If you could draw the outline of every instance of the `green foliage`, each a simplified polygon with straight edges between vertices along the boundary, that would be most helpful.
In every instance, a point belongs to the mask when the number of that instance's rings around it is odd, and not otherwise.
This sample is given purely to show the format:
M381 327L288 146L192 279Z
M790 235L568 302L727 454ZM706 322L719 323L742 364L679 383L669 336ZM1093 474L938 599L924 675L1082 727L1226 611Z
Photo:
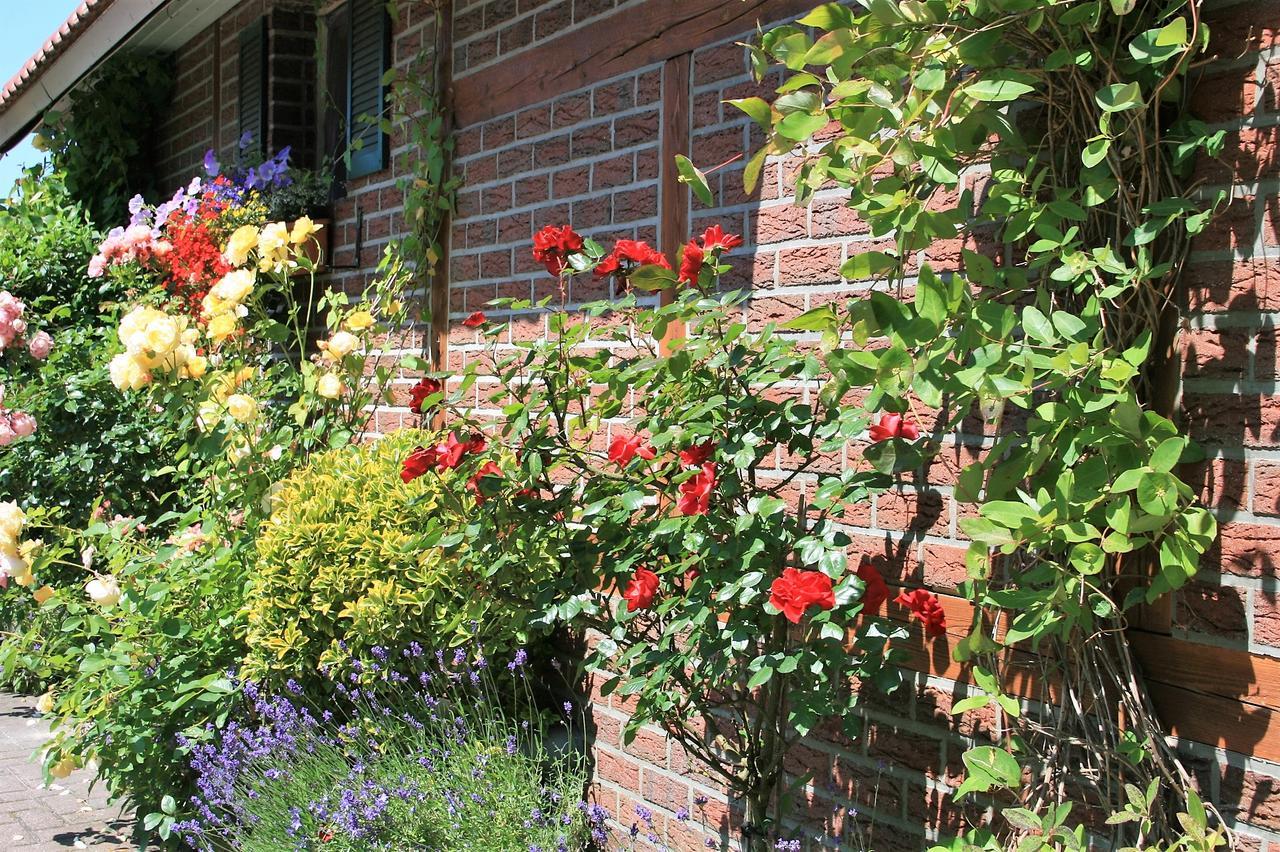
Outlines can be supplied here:
M533 576L532 565L497 566L483 572L446 554L423 530L429 526L456 531L465 521L457 493L465 480L452 477L424 476L404 484L399 475L402 462L417 444L432 444L434 435L405 429L369 445L317 455L308 466L285 479L271 497L275 509L259 540L257 561L247 605L252 652L246 669L251 676L282 680L287 677L314 678L319 666L367 655L373 646L386 646L407 635L454 643L478 636L493 651L525 641L530 613L506 603L506 587Z
M238 697L228 675L244 656L243 591L251 563L252 541L217 517L192 513L182 517L160 516L157 529L179 529L173 538L150 534L135 521L94 522L81 539L88 557L74 554L57 569L45 563L36 565L37 582L51 584L55 595L40 607L40 618L58 628L45 634L47 643L34 658L38 673L54 675L54 738L43 758L46 771L68 757L79 767L96 759L98 776L113 797L136 807L142 815L162 812L165 798L182 794L192 779L185 763L188 746L178 735L199 743L211 736L207 725L222 726ZM105 607L86 598L85 583L94 576L114 577L122 592L118 605ZM33 656L7 642L0 662L21 664Z
M94 253L102 236L89 220L86 210L72 197L63 174L39 164L24 171L0 207L0 288L8 291L26 303L29 309L45 317L45 329L54 334L63 326L97 324L99 304L119 299L123 292L108 280L93 281L87 277L88 260Z
M119 348L112 330L114 312L110 312L80 318L80 325L68 325L56 334L54 350L46 361L37 363L34 374L26 370L7 369L6 404L31 413L38 422L37 433L4 449L5 464L0 467L0 499L13 499L25 506L37 505L60 509L67 526L82 527L96 502L105 497L112 513L155 516L184 484L175 478L170 464L183 452L181 420L140 406L121 395L111 383L106 364Z
M128 199L138 193L151 198L157 193L155 156L149 145L155 137L155 129L171 108L170 98L173 88L172 60L166 55L127 53L111 58L89 82L73 90L67 112L48 116L44 140L51 150L55 167L64 174L68 190L85 208L96 223L104 226L126 219Z

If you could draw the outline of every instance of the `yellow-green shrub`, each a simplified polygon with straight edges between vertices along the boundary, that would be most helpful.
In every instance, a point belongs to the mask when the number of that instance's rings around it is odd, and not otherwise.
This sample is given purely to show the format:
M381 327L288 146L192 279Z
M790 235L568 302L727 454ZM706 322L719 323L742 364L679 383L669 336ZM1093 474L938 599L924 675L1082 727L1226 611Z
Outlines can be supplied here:
M435 648L477 637L487 649L499 650L523 641L530 614L498 595L485 594L482 587L504 581L501 577L480 578L460 568L454 558L424 543L427 519L443 520L470 504L465 496L465 478L453 472L430 473L405 484L400 478L401 462L416 447L439 439L418 430L403 430L369 445L326 452L286 479L273 497L274 510L258 541L258 566L247 601L250 655L245 668L249 677L274 679L312 674L318 667L352 657L366 657L373 646L399 647L414 639Z

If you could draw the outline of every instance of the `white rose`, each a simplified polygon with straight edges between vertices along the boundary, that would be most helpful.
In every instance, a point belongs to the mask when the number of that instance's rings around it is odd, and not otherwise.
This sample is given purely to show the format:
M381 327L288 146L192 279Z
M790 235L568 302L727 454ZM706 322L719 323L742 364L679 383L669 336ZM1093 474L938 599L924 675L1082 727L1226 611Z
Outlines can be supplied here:
M107 575L89 581L86 585L86 591L93 602L105 608L113 607L120 601L121 591L114 576Z

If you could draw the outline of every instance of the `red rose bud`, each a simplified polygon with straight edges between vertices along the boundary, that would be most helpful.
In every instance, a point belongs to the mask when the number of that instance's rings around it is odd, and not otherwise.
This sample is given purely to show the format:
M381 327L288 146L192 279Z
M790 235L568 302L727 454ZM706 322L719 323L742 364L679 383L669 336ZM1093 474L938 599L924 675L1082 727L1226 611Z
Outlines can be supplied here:
M870 425L869 436L874 443L894 438L904 438L912 441L919 437L919 429L917 424L907 416L894 413L883 413L878 423Z
M770 603L784 615L791 623L799 623L806 610L811 606L817 606L824 610L830 610L836 605L831 578L822 572L787 568L771 585Z
M701 443L680 451L678 455L682 464L689 467L698 467L707 462L714 452L716 444L711 438Z
M618 435L610 444L608 451L608 460L623 468L636 456L646 460L653 460L656 456L656 452L652 446L646 443L637 435L628 436Z
M482 505L488 497L497 493L497 484L493 481L502 479L503 475L501 470L495 462L488 461L468 480L467 489L474 493L477 505Z
M690 241L684 248L678 278L681 283L696 284L705 258L703 249L694 241Z
M425 413L423 406L426 400L433 395L441 393L443 389L442 383L434 378L424 377L410 390L410 406L412 411L419 414Z
M702 238L702 249L706 252L712 252L718 250L728 251L743 244L741 236L726 234L721 225L717 224L706 229Z
M644 568L638 568L622 594L627 603L627 612L633 612L639 609L646 609L651 606L659 587L659 577L653 572Z
M904 590L895 598L895 602L911 610L923 623L926 636L934 637L944 635L946 631L946 621L945 614L936 595L924 589L915 589L909 593Z
M864 587L862 598L863 612L867 614L877 612L889 596L889 590L887 585L880 574L870 561L864 559L856 572L858 577L864 581Z
M568 225L558 226L547 225L533 237L533 258L543 264L550 274L558 277L568 266L568 256L582 250L584 243L583 238L575 232Z
M688 516L704 514L708 511L710 497L716 483L715 464L707 462L703 465L700 472L680 485L680 496L677 502L677 513Z
M475 311L464 320L462 321L462 325L469 328L475 328L480 327L486 324L487 319L483 311Z

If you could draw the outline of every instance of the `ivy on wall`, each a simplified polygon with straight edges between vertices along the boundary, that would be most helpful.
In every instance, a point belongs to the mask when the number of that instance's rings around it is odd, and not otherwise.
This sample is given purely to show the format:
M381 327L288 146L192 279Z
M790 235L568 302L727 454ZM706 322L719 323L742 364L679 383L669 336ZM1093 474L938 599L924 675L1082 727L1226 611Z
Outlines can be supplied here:
M88 83L71 92L69 108L64 112L49 112L38 143L50 149L55 168L64 174L68 190L100 226L128 219L127 200L138 192L152 198L157 190L154 152L151 147L156 127L169 109L174 86L171 58L166 54L128 53L111 58Z

